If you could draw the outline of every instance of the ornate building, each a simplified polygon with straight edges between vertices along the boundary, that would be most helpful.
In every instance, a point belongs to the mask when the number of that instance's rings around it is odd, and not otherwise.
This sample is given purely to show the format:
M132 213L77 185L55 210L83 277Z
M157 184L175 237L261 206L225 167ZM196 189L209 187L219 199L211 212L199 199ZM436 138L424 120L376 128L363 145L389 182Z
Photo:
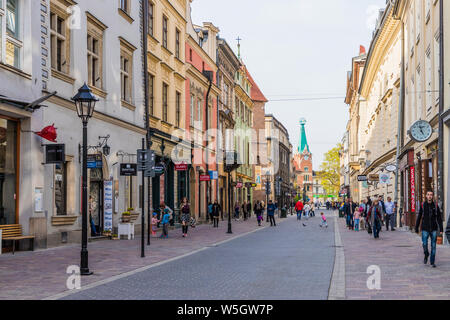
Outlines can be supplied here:
M293 170L296 177L296 181L294 187L301 200L305 201L309 201L313 199L313 165L312 154L309 148L307 140L306 131L305 127L307 122L303 117L300 121L300 135L299 146L297 152L294 156L293 163Z

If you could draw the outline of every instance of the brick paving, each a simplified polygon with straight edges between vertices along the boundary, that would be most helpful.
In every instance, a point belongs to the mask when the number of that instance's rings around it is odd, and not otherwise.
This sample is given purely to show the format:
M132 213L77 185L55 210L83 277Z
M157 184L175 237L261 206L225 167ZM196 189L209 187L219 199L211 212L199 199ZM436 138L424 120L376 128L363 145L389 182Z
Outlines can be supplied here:
M433 269L430 265L423 265L423 253L420 236L408 231L388 231L384 228L380 235L380 239L376 240L365 231L356 232L346 229L344 219L339 219L340 233L344 247L346 271L346 299L408 300L450 299L450 247L438 246L436 260L437 269ZM367 268L372 265L379 266L381 271L381 290L368 290L367 285Z
M220 221L218 230L207 224L199 225L194 229L190 228L188 238L182 238L181 229L169 231L169 239L162 239L152 238L150 247L146 245L146 258L140 258L140 236L136 236L136 240L116 240L92 242L88 244L89 258L89 266L94 275L87 277L82 277L82 286L86 285L172 258L221 242L258 229L255 216L248 221L233 222L233 235L227 235L227 221ZM69 265L79 265L80 255L80 245L67 246L32 252L16 252L16 255L4 254L0 256L0 299L42 299L66 291L66 282L69 275L65 273Z

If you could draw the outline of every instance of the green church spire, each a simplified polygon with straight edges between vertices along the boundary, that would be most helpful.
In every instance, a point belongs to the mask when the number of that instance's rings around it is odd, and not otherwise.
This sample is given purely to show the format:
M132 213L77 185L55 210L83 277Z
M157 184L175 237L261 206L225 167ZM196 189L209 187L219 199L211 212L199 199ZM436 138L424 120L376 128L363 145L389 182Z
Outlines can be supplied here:
M300 137L299 146L298 150L299 154L302 154L306 148L307 151L310 152L309 146L307 140L305 126L307 122L306 119L302 118L301 120L300 118L300 127L301 125Z

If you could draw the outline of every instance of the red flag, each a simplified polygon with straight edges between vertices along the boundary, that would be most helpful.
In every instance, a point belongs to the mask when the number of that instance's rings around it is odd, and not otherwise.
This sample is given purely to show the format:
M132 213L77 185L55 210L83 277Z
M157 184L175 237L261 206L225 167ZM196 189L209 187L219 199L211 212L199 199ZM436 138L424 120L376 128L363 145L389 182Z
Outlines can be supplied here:
M360 55L362 55L366 53L366 50L364 46L360 45Z
M54 124L50 125L52 126L48 126L43 129L39 132L35 132L37 135L49 141L56 143L57 134L56 129L54 126Z

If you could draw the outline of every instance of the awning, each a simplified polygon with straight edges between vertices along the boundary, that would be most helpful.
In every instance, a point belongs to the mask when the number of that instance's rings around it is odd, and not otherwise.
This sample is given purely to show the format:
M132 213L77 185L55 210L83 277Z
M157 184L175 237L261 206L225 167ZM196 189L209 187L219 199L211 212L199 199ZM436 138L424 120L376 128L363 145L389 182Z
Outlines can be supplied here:
M2 103L10 105L26 111L29 112L33 112L38 109L45 106L41 105L41 103L42 103L51 97L57 94L56 90L55 92L52 93L42 97L34 101L30 102L28 102L12 98L2 95L0 95L0 103Z

